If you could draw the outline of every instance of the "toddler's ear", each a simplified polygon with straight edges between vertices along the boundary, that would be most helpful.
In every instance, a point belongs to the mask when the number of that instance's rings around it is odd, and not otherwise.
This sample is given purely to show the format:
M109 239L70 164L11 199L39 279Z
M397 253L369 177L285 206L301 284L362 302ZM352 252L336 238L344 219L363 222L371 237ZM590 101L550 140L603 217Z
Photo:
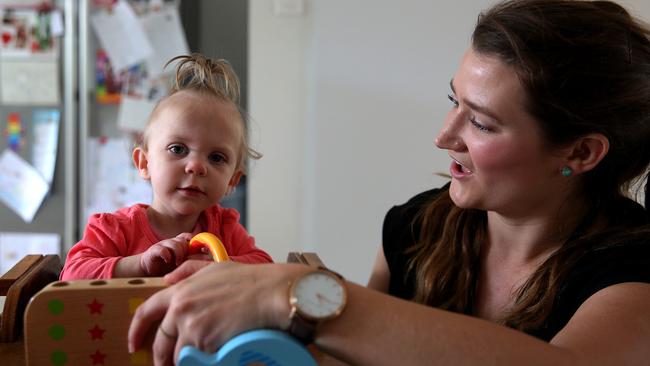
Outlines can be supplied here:
M136 147L133 151L132 157L134 165L138 171L140 176L144 179L149 180L150 176L148 168L148 161L146 156L146 152L140 147Z
M229 188L232 189L237 186L243 174L242 172L238 170L238 171L235 172L231 178L228 184Z

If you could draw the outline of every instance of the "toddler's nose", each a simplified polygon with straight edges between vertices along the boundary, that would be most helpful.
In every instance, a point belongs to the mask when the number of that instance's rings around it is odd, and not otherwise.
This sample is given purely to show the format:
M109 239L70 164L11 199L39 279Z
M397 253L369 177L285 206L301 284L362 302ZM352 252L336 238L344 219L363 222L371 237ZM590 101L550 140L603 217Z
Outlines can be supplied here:
M192 174L202 176L206 175L207 171L207 169L205 163L198 158L193 158L188 161L186 165L185 172L188 174Z

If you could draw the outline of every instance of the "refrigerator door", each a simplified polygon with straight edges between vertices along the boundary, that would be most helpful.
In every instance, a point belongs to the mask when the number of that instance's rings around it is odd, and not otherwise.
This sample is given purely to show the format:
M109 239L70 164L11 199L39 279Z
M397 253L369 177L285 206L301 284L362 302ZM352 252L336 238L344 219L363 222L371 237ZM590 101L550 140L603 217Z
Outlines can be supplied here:
M16 64L9 62L12 52L3 46L0 52L0 68L5 67L3 85L4 95L0 104L0 127L3 132L0 144L0 152L13 151L32 167L50 167L41 172L47 183L50 173L49 191L31 221L19 215L20 211L6 203L0 204L0 239L17 233L21 235L48 233L58 235L62 244L76 241L77 214L76 209L76 102L75 98L76 68L76 52L75 48L76 26L75 22L76 0L52 1L52 11L46 22L53 22L55 12L64 35L51 37L55 53L54 62L47 61L40 67L51 67L56 76L39 77L19 76L18 72L29 72L30 64L47 60L48 56L43 57L44 51L34 50L37 45L32 42L32 52L16 58ZM29 236L22 243L15 240L0 240L0 263L4 269L9 261L18 261L22 255L35 250L39 245L31 245ZM28 88L39 82L47 90L53 91L56 99L43 100L35 92L24 99L11 94L19 93L20 83ZM38 13L38 5L28 3L21 11ZM15 10L8 5L2 5L3 16ZM20 187L2 187L5 192L15 193ZM4 28L2 33L6 40L10 38L11 29ZM43 116L50 116L55 123L44 125ZM53 254L63 254L62 248L57 248ZM13 76L18 84L7 84ZM51 169L51 161L55 161L53 173ZM52 154L54 147L57 153Z

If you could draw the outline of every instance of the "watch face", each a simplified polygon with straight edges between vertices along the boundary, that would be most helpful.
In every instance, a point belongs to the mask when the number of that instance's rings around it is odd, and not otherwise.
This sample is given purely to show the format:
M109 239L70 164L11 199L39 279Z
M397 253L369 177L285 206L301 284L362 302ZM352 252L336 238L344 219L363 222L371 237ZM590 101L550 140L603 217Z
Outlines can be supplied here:
M337 315L341 312L346 302L346 292L342 281L330 274L325 272L311 272L300 279L295 284L293 289L291 302L303 316L316 320L324 320Z

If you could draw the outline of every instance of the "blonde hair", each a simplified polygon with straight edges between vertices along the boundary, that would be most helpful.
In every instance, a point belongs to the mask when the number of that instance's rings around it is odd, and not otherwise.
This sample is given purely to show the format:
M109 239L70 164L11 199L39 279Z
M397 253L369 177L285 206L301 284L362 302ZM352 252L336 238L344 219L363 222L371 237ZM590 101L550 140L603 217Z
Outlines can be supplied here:
M234 70L228 61L224 59L210 59L198 53L193 53L189 55L183 55L174 57L165 64L165 68L172 63L177 62L174 79L169 94L158 102L149 119L141 140L141 144L145 150L151 123L157 113L158 108L164 100L181 91L190 91L213 96L223 101L230 102L234 104L238 110L241 122L242 132L236 168L245 174L247 165L247 158L260 159L262 154L251 148L247 141L247 119L244 112L239 104L240 92L240 82Z

